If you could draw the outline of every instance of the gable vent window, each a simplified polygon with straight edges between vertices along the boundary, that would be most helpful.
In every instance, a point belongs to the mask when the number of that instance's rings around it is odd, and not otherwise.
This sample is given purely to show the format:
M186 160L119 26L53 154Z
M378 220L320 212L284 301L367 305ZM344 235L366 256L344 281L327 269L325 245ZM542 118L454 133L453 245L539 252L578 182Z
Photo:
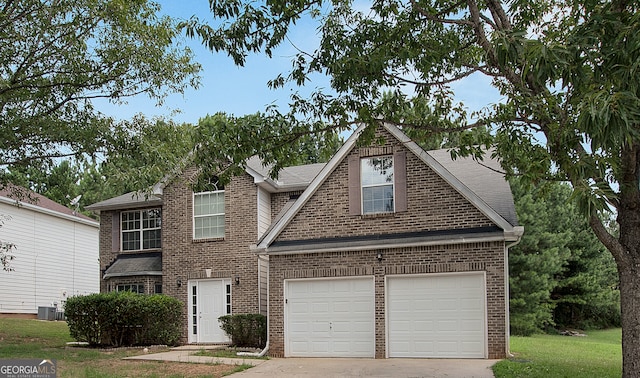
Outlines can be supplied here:
M124 251L156 249L161 248L161 209L150 209L146 210L121 212L121 219L122 249Z
M194 239L224 238L225 228L225 201L224 197L225 191L223 185L216 185L215 190L194 193L193 208L194 219L193 226L193 231Z

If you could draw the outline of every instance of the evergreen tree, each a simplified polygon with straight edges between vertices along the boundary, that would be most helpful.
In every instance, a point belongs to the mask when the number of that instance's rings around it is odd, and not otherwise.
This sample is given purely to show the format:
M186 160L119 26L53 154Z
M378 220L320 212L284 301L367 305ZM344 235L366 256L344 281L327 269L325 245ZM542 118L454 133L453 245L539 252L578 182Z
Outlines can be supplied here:
M590 229L574 203L570 201L571 189L567 184L553 183L533 190L516 179L512 179L511 184L516 202L516 209L520 223L525 226L526 231L520 244L510 249L509 263L510 275L510 315L511 333L519 335L528 335L545 330L554 326L560 328L581 328L618 326L620 321L619 296L615 263L606 249L598 240Z

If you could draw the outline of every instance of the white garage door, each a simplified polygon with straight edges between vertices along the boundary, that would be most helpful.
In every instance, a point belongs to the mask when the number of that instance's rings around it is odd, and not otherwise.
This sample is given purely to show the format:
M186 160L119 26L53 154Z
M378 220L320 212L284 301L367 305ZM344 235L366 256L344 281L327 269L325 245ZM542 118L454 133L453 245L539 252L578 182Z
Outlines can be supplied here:
M387 277L387 311L388 353L389 357L456 358L486 358L486 332L485 277L483 272L462 274L407 276L397 276Z
M285 356L290 357L375 357L374 294L374 281L372 277L363 278L316 279L308 280L285 280Z

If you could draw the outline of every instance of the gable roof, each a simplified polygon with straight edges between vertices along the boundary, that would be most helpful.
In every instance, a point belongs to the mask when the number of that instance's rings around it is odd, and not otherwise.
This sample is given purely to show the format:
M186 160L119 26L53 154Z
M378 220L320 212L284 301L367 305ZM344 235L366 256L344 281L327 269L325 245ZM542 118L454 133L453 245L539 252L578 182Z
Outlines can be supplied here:
M35 211L48 214L56 217L78 222L99 228L99 223L95 220L83 214L73 210L31 190L21 187L16 187L9 185L0 189L0 203L3 203L26 208ZM16 193L20 193L17 198Z
M281 170L277 179L273 179L269 177L270 166L264 166L258 157L254 156L247 160L246 165L246 172L253 177L255 183L270 192L282 192L301 191L306 189L314 178L326 164L320 163L297 166L286 167ZM164 179L154 186L151 193L137 192L131 192L86 206L86 210L96 211L140 208L145 207L158 206L162 206L162 192L166 179Z
M277 179L273 179L269 177L270 166L265 166L256 155L246 161L246 171L254 178L254 182L265 189L270 192L277 192L305 190L326 164L324 163L318 163L296 166L284 167L279 173Z
M493 222L503 231L505 240L518 240L523 231L523 227L518 227L511 192L508 184L501 175L479 164L472 159L462 159L452 160L449 154L441 150L428 153L409 138L396 126L385 123L381 125L412 152ZM276 224L272 225L257 244L258 249L267 249L336 168L354 148L359 137L366 126L362 124L348 139L341 148L321 170L295 203L288 208ZM481 167L486 171L478 173ZM490 193L493 189L498 193ZM460 179L457 174L465 179Z

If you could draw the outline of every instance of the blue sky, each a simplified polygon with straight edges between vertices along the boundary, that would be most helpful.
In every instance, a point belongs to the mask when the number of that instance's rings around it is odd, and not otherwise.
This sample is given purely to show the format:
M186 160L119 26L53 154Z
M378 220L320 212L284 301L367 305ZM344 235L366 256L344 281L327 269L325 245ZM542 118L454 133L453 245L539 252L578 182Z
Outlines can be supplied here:
M264 111L267 105L276 104L286 110L290 94L297 88L286 88L275 91L267 88L267 82L281 73L287 72L291 66L291 59L297 50L287 42L278 48L271 59L263 55L250 55L244 67L235 66L232 59L223 54L215 54L205 48L196 40L185 38L183 42L191 48L194 53L196 61L202 65L200 89L189 89L183 94L175 94L168 96L163 106L157 107L155 101L142 96L130 99L127 104L118 106L103 102L94 103L98 110L119 120L128 119L140 113L148 117L165 116L180 122L187 122L196 124L201 117L218 112L239 116ZM457 98L462 101L471 109L478 109L484 105L498 100L498 94L490 85L489 79L482 77L473 77L455 86ZM203 19L211 19L208 0L190 0L186 1L168 0L159 0L163 13L179 18L188 19L194 14ZM313 51L318 42L315 25L299 23L289 36L295 45L307 51ZM329 88L329 80L325 77L317 77L300 92L309 93L317 87Z

